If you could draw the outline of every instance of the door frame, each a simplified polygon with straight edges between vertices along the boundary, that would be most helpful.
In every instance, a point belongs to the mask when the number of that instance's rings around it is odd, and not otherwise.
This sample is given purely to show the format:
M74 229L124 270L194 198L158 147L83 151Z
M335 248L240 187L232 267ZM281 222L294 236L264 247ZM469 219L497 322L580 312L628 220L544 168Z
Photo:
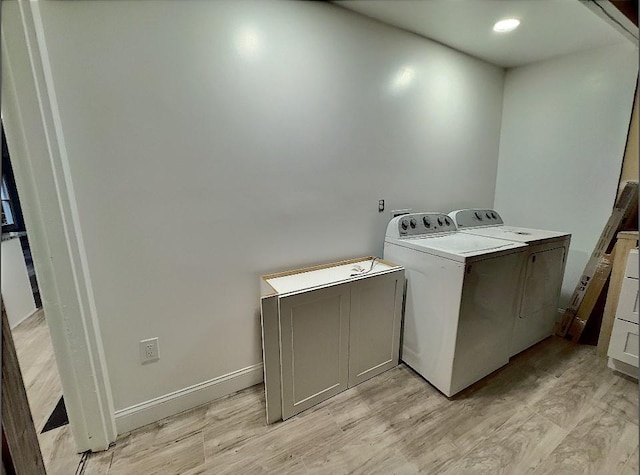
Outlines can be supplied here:
M21 200L23 215L30 239L34 264L39 280L43 304L62 385L71 430L79 452L105 450L116 438L114 407L87 259L57 102L44 31L38 2L20 1L3 6L1 39L2 47L2 112L5 131L13 162L13 169Z

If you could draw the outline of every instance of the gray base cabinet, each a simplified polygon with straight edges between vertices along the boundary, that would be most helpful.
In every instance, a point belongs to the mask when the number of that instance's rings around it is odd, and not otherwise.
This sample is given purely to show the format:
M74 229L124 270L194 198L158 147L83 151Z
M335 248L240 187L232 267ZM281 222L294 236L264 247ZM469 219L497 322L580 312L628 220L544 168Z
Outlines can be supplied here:
M281 363L282 383L282 411L283 419L290 417L348 388L349 378L348 366L349 352L350 297L349 285L338 285L327 288L285 297L280 300Z
M371 277L350 284L350 295L351 301L349 325L349 345L350 353L348 386L352 387L397 365L399 358L400 326L403 292L404 288L404 271L389 274Z
M378 259L370 272L353 276L354 267L369 269L372 258L362 258L328 265L271 275L263 277L262 318L264 364L268 423L288 418L397 365L399 358L400 325L404 283L404 268Z

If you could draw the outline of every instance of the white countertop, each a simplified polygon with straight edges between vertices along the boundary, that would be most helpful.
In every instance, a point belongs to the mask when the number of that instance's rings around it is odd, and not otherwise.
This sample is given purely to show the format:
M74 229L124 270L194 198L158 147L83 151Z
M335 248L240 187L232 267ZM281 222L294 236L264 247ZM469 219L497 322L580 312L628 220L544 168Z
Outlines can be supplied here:
M356 275L350 275L355 273L354 268L359 266L367 272L371 266L372 259L363 259L362 261L303 272L293 274L280 277L265 279L279 294L296 292L359 279L371 276L395 269L401 268L401 266L394 266L386 264L376 260L371 271L366 273L359 273Z

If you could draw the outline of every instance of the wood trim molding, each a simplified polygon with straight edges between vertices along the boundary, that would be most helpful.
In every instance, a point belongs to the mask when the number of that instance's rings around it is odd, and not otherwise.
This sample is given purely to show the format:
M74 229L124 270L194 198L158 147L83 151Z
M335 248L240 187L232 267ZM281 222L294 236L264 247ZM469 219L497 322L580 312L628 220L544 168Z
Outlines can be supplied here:
M597 355L603 358L607 357L609 345L618 304L628 256L630 250L636 248L638 243L638 231L622 231L618 233L617 238L613 253L613 261L611 278L607 294L596 352Z
M637 26L638 26L638 4L637 0L609 0L611 4L617 8L621 13Z
M608 24L615 29L637 47L638 45L639 35L637 15L637 4L635 18L633 18L633 13L629 10L620 8L620 4L629 3L636 3L636 0L624 0L620 2L613 0L586 0L579 3L588 8L595 14Z
M624 155L619 182L619 194L622 190L626 182L632 180L638 180L639 174L639 116L639 108L638 85L636 81L636 88L633 106L627 136Z
M12 336L4 306L2 306L1 326L2 356L1 412L3 444L3 456L5 449L5 441L9 457L7 461L3 459L3 463L8 462L7 473L42 475L46 473L42 456L18 361Z

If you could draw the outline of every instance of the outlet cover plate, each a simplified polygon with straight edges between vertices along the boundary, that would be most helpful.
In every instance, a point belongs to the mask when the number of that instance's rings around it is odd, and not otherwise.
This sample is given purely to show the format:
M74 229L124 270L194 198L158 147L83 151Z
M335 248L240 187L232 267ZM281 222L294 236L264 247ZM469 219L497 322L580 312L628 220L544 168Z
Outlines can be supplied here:
M141 363L144 364L152 362L159 360L159 342L157 337L148 339L141 340L139 346Z

